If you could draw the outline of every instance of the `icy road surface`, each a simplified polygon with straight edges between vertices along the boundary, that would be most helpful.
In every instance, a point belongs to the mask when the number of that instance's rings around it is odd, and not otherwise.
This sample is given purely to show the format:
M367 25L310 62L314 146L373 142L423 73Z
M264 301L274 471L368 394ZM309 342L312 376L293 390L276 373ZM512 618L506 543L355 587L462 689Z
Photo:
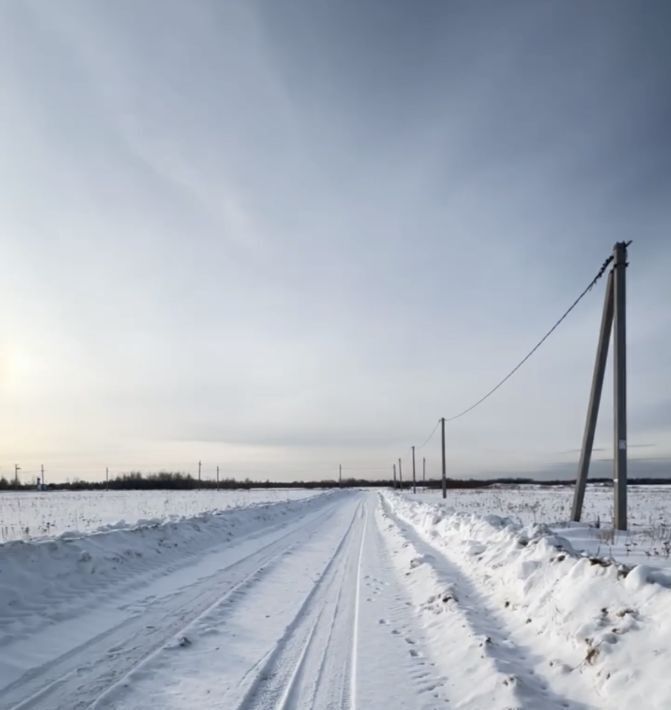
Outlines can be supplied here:
M388 492L338 491L299 500L202 516L190 520L41 542L13 542L0 546L0 708L251 709L548 708L670 707L671 691L667 682L670 597L665 578L646 568L628 572L614 565L593 563L574 552L566 542L544 529L522 529L501 518L444 514L434 506Z

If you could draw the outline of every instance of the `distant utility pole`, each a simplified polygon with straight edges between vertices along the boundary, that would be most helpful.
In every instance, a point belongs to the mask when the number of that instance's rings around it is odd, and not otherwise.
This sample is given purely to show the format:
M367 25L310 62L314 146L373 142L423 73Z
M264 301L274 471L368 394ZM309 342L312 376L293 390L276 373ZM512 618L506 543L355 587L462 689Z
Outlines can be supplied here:
M198 463L198 477L199 483L201 480L201 469L202 463L200 460Z
M442 496L444 500L446 497L446 464L445 441L445 419L443 416L441 419L441 429L442 451Z
M338 482L339 488L342 484L342 464L339 464L339 477Z
M216 471L216 476L217 488L219 488L219 487L220 467L217 464Z
M400 457L398 460L399 481L399 486L402 491L403 486L402 473L402 462Z
M393 488L396 489L397 487L396 465L397 464L393 464Z
M416 481L415 458L415 448L414 444L411 448L412 450L412 463L413 485L413 494L416 494Z
M626 395L626 301L625 286L628 242L617 242L613 250L613 266L608 276L586 422L584 431L571 516L573 521L580 521L593 445L608 353L611 330L613 334L614 410L614 527L619 530L627 530L627 418Z
M422 480L424 484L426 480L426 459L427 458L423 457L422 468Z
M109 469L110 468L106 467L106 488L109 489Z
M44 466L42 463L41 468L41 485L44 486L45 484L45 477Z
M21 469L21 467L17 464L15 464L15 485L18 486L19 484L19 472Z

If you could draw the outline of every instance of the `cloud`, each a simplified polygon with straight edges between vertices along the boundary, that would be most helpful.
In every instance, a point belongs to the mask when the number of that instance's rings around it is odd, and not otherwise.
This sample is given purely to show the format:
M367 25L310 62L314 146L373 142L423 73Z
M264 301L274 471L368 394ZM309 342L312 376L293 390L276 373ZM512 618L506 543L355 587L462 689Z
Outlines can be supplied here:
M185 466L203 441L217 457L252 467L271 450L282 449L283 476L294 460L346 459L381 468L426 435L439 415L449 416L475 401L521 358L592 277L616 240L633 238L629 274L630 439L657 442L655 453L666 454L671 444L665 389L669 346L668 215L669 153L662 150L670 104L666 5L612 3L605 9L529 3L425 4L420 11L403 3L274 3L68 2L10 4L0 8L0 75L5 99L0 112L3 257L0 261L0 311L4 324L0 424L9 434L1 459L87 454L83 468L134 457L160 467ZM596 288L529 363L493 398L449 430L451 463L472 473L541 467L580 443L603 291ZM605 389L598 441L608 441L609 388Z

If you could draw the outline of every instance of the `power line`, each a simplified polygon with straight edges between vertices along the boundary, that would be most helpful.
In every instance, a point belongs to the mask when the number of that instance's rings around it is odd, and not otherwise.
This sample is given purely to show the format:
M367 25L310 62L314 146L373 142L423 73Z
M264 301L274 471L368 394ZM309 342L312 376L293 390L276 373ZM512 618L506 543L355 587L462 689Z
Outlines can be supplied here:
M441 420L440 421L440 417L436 422L435 426L431 432L420 446L416 448L421 449L425 447L432 438L436 431L439 425Z
M498 383L479 399L465 409L449 418L439 418L430 433L418 449L424 448L433 437L441 422L450 422L460 418L472 411L490 397L518 371L541 346L575 308L578 304L595 285L605 272L609 265L615 259L611 254L604 262L595 276L561 316L533 347ZM630 241L624 246L629 246Z
M470 412L485 401L492 395L519 370L522 366L540 347L573 310L583 298L594 286L603 275L613 259L612 255L605 260L597 274L563 314L536 344L515 367L511 370L493 387L483 396L474 403L454 416L445 419L446 422L453 421L461 417Z

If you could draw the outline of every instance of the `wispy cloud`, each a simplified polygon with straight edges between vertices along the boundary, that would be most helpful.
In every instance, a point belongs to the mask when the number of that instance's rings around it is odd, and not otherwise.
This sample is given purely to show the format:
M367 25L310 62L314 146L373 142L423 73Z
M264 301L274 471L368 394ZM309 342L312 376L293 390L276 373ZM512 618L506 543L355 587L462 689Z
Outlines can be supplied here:
M631 239L629 346L630 438L656 442L655 453L671 453L668 396L670 220L671 155L664 149L671 102L666 4L587 6L542 3L426 4L420 9L405 3L278 3L67 2L30 2L0 6L0 126L3 256L0 260L0 315L3 319L0 365L2 460L85 456L84 468L115 458L151 462L153 467L185 466L189 456L232 457L251 474L270 448L285 462L353 457L363 465L385 465L427 435L437 417L458 412L481 395L526 352L594 273L616 240ZM451 466L473 473L550 465L580 444L600 310L601 291L596 289L545 347L496 397L448 431ZM607 387L597 441L610 440ZM434 440L426 450L432 466L438 454Z

